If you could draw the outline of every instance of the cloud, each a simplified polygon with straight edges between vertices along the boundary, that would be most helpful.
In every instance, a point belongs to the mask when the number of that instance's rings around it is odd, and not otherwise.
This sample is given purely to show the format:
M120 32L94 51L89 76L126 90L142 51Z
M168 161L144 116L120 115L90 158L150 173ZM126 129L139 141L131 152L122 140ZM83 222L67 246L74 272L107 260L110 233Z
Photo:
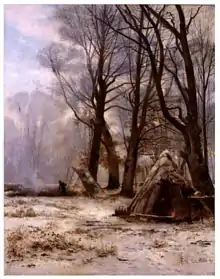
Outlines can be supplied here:
M31 37L35 37L40 38L46 40L56 40L58 36L57 30L58 26L57 22L50 20L53 13L54 6L50 5L30 4L31 5L14 4L9 5L5 5L5 19L6 23L14 25L19 31L22 35Z
M40 84L47 87L51 81L51 74L48 70L41 67L40 66L36 58L37 52L55 38L57 31L53 24L49 21L48 17L52 14L52 7L45 5L5 5L5 26L4 47L5 45L4 54L4 96L6 97L14 94L20 91L26 91L31 92Z
M51 81L52 75L47 69L41 68L36 64L33 63L33 61L22 63L18 60L16 60L20 62L18 64L14 61L9 61L5 62L4 73L5 78L4 81L4 92L5 97L16 93L20 91L28 91L29 93L35 89L40 84L43 86L47 86L49 85Z

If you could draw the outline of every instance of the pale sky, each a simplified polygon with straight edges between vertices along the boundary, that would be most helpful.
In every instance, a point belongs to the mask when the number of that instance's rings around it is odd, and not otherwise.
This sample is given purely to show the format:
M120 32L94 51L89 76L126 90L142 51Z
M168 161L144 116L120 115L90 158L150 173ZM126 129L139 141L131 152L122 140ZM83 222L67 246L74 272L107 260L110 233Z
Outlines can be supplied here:
M48 71L40 66L36 58L38 51L48 44L51 41L57 39L57 28L55 22L53 22L48 18L52 15L53 5L40 5L34 4L32 5L4 5L4 13L5 17L4 28L4 96L10 96L21 91L26 91L30 92L36 88L36 84L40 83L44 86L49 84L51 75Z

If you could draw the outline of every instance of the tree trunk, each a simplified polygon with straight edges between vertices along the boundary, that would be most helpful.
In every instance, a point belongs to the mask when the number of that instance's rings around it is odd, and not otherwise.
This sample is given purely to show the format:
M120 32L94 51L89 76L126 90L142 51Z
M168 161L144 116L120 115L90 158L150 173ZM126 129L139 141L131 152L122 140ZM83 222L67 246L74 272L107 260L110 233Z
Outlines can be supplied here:
M107 189L111 190L113 189L117 189L120 187L119 176L119 171L118 158L113 140L106 123L103 129L103 143L106 149L107 153L108 169L109 173L109 177Z
M209 174L208 167L205 162L202 152L201 137L201 130L196 122L191 121L190 120L187 128L188 136L187 145L186 143L187 151L187 162L189 166L189 170L192 177L192 180L195 188L203 194L206 195L213 195L214 193L214 188Z
M97 181L98 166L99 162L101 139L104 123L104 121L100 118L99 120L98 116L94 122L94 126L92 142L91 147L89 162L89 171L91 174L94 180Z
M204 164L199 164L198 160L196 158L196 154L191 154L189 155L189 159L188 166L189 164L189 169L194 187L196 190L200 191L203 195L207 195L210 196L214 195L214 189L211 178L210 177L208 167ZM211 199L207 199L207 200L202 201L202 203L205 207L209 209L213 216L215 215L215 201Z
M74 167L74 171L75 170L88 193L91 197L98 193L101 188L100 187L100 186L94 179L89 172L83 169Z
M125 163L123 179L122 188L121 194L128 197L133 197L134 195L133 187L134 179L136 168L137 161L138 155L138 140L137 136L131 136L128 149L127 157Z
M93 132L93 136L92 140L90 156L89 161L89 171L95 181L97 182L97 178L98 168L100 153L101 140L103 129L105 125L104 115L105 107L106 89L106 85L102 78L101 72L102 74L103 70L103 51L102 54L99 59L99 66L100 73L98 77L98 82L100 89L96 96L96 100L97 104L95 110L95 119L93 122L94 127Z
M202 152L201 139L201 131L197 123L192 122L194 121L189 121L188 130L187 128L188 135L188 139L185 137L187 149L187 163L189 167L189 171L191 176L194 188L202 193L202 195L206 195L210 196L214 195L214 187L209 173L208 166L205 162ZM211 200L206 200L208 201L204 201L204 202L208 207L211 211L214 216L214 202Z
M209 166L208 165L208 151L207 136L207 132L206 128L207 130L206 123L206 97L204 92L203 97L203 105L202 120L203 136L203 145L204 161L205 165Z

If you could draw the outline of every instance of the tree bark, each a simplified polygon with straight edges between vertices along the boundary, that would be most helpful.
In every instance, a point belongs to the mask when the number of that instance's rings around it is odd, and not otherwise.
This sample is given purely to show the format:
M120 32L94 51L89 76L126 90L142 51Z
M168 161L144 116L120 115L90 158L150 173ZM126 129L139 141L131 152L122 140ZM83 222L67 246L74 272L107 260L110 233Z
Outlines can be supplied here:
M147 92L144 98L144 104L142 108L141 123L139 128L138 125L138 115L140 107L141 99L140 97L141 93L141 75L142 57L141 53L142 53L141 37L138 36L139 43L138 48L138 52L136 58L136 63L137 63L135 75L135 88L133 92L134 100L133 105L131 101L133 107L132 110L131 133L129 140L129 142L125 164L121 194L128 197L134 197L134 191L133 187L138 155L139 139L140 134L144 126L144 121L146 116L147 100ZM141 12L140 28L142 31L143 23L143 12Z
M106 149L107 153L108 168L109 174L108 184L107 189L111 190L116 189L117 189L120 187L119 176L119 169L118 158L113 140L106 123L105 122L105 126L103 128L103 143Z
M88 171L83 169L74 167L74 169L78 175L85 188L90 196L92 197L99 192L100 188L101 190L100 186L94 179Z
M203 145L204 161L205 165L209 166L208 165L208 148L207 137L207 133L206 116L206 100L205 96L206 97L205 93L203 93L203 101L202 116L202 120L203 136Z
M133 197L134 195L133 186L136 168L138 155L138 140L137 135L131 135L130 141L129 143L127 157L125 163L123 179L121 195L123 195L127 197Z
M105 95L104 93L100 93L100 95L97 95L97 103L95 120L93 122L94 127L90 154L89 162L89 166L88 168L94 180L97 181L98 165L99 164L100 150L101 140L103 129L105 125L104 115L105 101Z
M92 140L91 149L89 161L89 171L94 179L96 182L97 180L98 166L99 160L99 156L101 140L103 126L102 121L99 120L98 119L94 125L93 137Z
M205 195L210 195L210 196L214 194L214 189L209 173L208 166L205 162L205 160L202 153L201 138L201 137L198 125L190 125L188 128L188 132L190 140L190 144L191 145L187 144L187 162L189 166L189 169L193 183L196 189Z
M187 136L185 136L186 148L186 159L194 188L202 193L202 195L206 195L210 196L214 195L214 189L212 181L209 172L208 166L205 162L202 150L201 139L201 130L196 122L190 120L187 129ZM207 206L214 216L214 200L204 200L203 202L205 206Z

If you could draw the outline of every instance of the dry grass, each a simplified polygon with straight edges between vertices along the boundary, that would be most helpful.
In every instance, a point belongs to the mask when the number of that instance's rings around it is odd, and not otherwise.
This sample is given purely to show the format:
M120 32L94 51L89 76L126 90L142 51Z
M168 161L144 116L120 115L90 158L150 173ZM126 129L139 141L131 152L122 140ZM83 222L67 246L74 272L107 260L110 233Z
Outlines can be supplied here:
M31 208L19 208L21 209L17 209L13 212L5 212L4 216L9 217L19 218L30 217L35 217L39 215L33 210L35 209Z
M103 232L102 232L99 230L93 230L82 228L76 228L74 231L75 234L84 235L89 238L92 239L96 239L104 236Z
M110 255L116 255L117 251L116 246L108 243L104 243L96 242L97 238L94 239L88 238L88 235L84 238L78 236L77 239L72 230L62 234L56 233L52 231L44 230L37 228L31 227L25 228L21 226L16 230L12 232L7 233L6 241L5 245L6 245L7 258L21 260L29 255L31 257L37 253L42 254L42 252L50 252L67 251L70 253L75 253L83 251L94 252L97 257L106 257Z
M183 253L181 252L177 258L177 264L182 265L185 263L185 259Z
M19 205L23 205L29 203L27 201L20 199L22 200L16 200L16 202L15 203Z
M74 232L74 233L79 234L84 234L88 232L88 229L80 228L76 228Z
M23 258L23 253L22 249L20 249L18 244L23 240L23 234L21 228L19 228L14 232L10 233L7 235L6 246L7 255L9 259L14 258Z
M105 244L102 244L101 247L96 247L95 251L97 256L100 257L106 257L111 255L112 256L118 255L117 254L117 247L111 244L109 245Z
M162 241L160 241L156 239L155 239L152 246L154 248L164 248L166 245L166 243Z
M209 224L213 227L215 227L215 217L211 216L209 218Z
M6 202L6 200L4 204L5 207L10 206L15 206L16 207L18 205L27 205L28 203L28 202L22 199L18 199L14 200L11 199Z
M113 215L118 216L125 216L129 214L127 207L123 206L120 206L115 209L115 214Z
M67 205L65 204L56 203L51 205L59 209L64 210L72 211L72 210L76 211L79 210L76 206L70 206L68 203Z

